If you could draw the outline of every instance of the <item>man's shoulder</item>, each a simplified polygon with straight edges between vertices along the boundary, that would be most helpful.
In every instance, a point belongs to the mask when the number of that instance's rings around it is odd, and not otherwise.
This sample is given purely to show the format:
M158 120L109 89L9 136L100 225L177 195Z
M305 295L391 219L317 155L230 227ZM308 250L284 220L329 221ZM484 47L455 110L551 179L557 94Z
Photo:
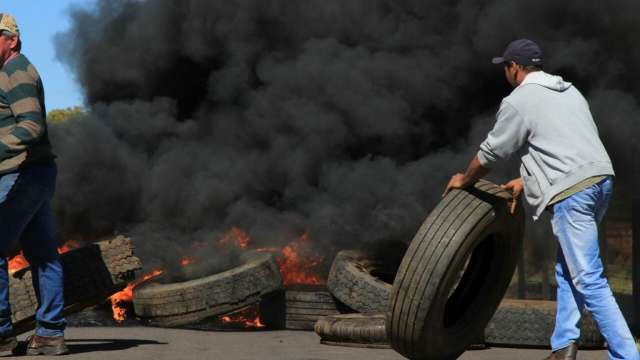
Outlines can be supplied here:
M501 104L501 108L506 106L511 107L515 109L516 109L520 106L518 106L521 101L522 97L521 95L516 93L517 88L516 90L515 88L511 93L502 99Z
M546 96L550 95L548 89L547 91L544 87L533 84L528 84L524 86L519 86L513 90L510 94L502 100L515 108L520 110L529 105L536 103L535 99L537 99L542 96Z
M39 74L33 65L25 55L21 54L19 56L5 64L0 71L0 87L6 91L8 86L13 83L32 83L36 83L39 78Z
M30 66L33 67L33 66L26 56L20 53L17 57L11 60L2 67L1 72L5 73L9 76L18 71L26 71Z
M571 102L580 101L586 103L586 101L580 91L573 85L562 91L554 91L540 85L534 84L525 84L527 85L517 87L506 97L502 100L520 111L525 111L533 108L537 109L541 106L549 105L553 103L564 102Z

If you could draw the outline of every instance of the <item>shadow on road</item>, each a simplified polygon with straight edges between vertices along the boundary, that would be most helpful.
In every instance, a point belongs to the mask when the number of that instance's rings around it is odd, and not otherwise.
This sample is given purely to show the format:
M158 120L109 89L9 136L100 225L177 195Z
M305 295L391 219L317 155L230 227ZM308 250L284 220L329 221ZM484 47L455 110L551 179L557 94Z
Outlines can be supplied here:
M90 352L107 351L115 351L128 349L143 345L165 345L168 343L151 340L128 339L67 339L66 342L71 354L77 354ZM25 355L28 343L22 340L12 354L17 355Z

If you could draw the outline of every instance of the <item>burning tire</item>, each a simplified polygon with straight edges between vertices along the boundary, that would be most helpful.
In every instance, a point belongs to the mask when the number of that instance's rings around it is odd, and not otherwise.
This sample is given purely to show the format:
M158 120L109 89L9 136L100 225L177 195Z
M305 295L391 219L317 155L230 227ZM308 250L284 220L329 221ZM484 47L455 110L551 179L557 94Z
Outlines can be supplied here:
M250 251L240 255L240 261L242 265L227 271L193 280L166 284L151 282L134 289L133 296L134 311L141 319L151 325L167 327L175 327L196 322L209 317L228 313L256 303L269 294L282 288L282 281L280 273L272 254Z
M316 322L325 316L334 315L354 311L337 301L325 287L321 285L296 285L288 288L284 291L277 294L261 304L261 311L262 319L266 326L273 329L306 330L313 330Z
M320 336L322 344L355 347L378 348L390 348L385 331L385 318L384 314L346 314L342 315L332 315L321 318L316 323L314 329L316 333Z
M141 269L142 265L139 259L133 255L133 247L131 239L119 236L111 240L99 242L66 252L60 256L64 272L64 278L65 314L70 314L81 310L96 303L103 301L109 296L125 287L135 277L134 271ZM11 274L9 278L10 294L10 302L12 310L13 334L19 334L35 328L35 312L37 305L37 299L33 288L31 269L27 267Z
M401 264L393 285L390 304L390 310L387 314L387 332L392 348L410 359L455 359L481 335L498 306L507 288L515 269L516 259L522 244L523 222L523 211L520 206L514 216L508 210L511 196L495 184L481 180L467 190L453 190L436 207L427 218L415 236Z
M331 293L343 303L355 310L362 313L383 313L387 311L389 307L389 298L392 288L391 284L385 282L372 274L376 266L375 262L363 253L356 251L340 251L336 256L333 262L327 281L327 286Z
M495 314L487 326L485 332L485 341L488 345L503 346L542 347L548 348L550 338L554 328L556 311L556 302L552 301L528 300L510 300L503 300ZM581 348L600 348L604 346L604 340L599 331L595 322L587 312L581 318L579 344Z

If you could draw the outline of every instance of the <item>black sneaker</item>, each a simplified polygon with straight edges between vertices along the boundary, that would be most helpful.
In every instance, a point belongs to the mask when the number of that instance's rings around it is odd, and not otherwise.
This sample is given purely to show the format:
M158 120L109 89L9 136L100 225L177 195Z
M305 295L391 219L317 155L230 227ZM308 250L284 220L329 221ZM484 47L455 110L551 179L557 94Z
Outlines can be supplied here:
M63 336L55 337L49 337L34 335L32 335L28 340L27 352L25 353L28 355L61 355L66 354L69 352L67 347Z
M3 352L12 351L16 348L18 344L17 340L15 336L10 336L8 337L4 337L0 338L0 352Z

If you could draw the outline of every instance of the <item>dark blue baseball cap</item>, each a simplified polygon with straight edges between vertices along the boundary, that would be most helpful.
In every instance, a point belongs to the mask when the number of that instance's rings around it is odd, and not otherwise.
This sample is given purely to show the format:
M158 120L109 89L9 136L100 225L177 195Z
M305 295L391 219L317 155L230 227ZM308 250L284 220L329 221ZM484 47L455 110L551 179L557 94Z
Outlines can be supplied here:
M526 39L519 39L511 42L506 48L502 57L496 57L492 59L492 64L503 64L512 61L517 64L525 66L534 65L543 65L543 54L541 48L533 41Z

